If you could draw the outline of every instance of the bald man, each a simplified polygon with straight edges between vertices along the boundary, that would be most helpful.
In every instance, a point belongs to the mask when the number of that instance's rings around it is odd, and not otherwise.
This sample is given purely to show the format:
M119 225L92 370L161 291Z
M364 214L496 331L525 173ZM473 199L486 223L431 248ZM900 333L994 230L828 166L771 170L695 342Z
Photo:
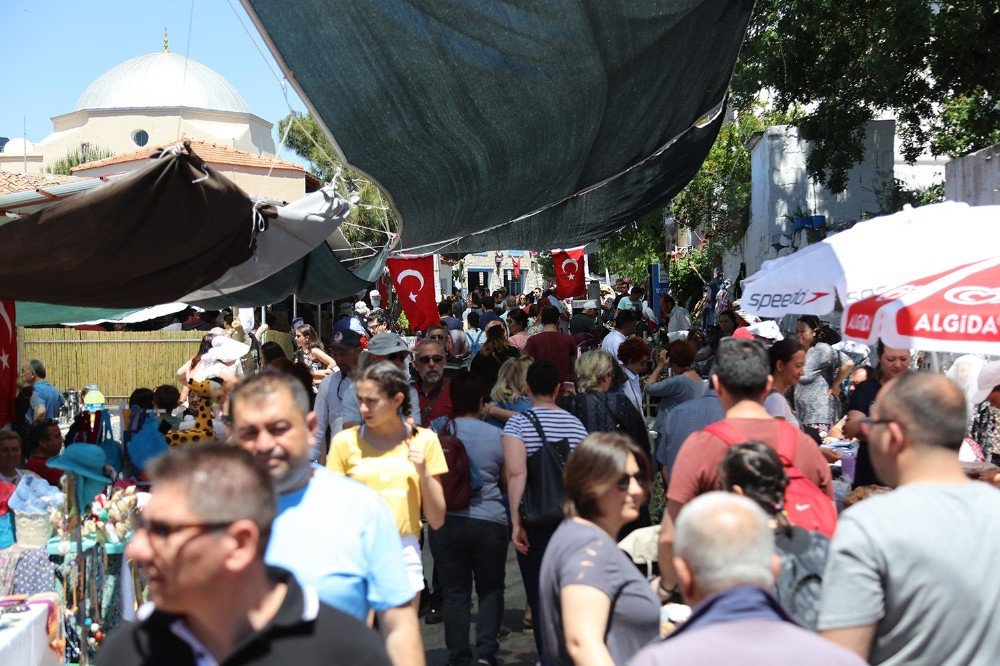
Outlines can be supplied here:
M643 649L629 663L633 666L674 666L678 664L738 664L744 666L863 666L864 662L855 654L823 639L797 624L774 597L773 590L781 563L774 549L774 537L767 514L751 500L732 493L710 492L694 499L681 510L676 525L674 567L685 602L693 608L691 618L667 637Z
M842 513L826 566L824 592L818 627L824 636L852 650L872 664L987 665L1000 661L1000 632L995 631L995 619L1000 611L1000 578L971 564L1000 562L1000 533L995 524L1000 511L1000 493L988 484L968 479L957 457L967 428L967 406L961 389L946 377L926 372L910 372L891 380L878 395L870 416L858 423L868 441L872 464L879 477L897 490L865 500Z

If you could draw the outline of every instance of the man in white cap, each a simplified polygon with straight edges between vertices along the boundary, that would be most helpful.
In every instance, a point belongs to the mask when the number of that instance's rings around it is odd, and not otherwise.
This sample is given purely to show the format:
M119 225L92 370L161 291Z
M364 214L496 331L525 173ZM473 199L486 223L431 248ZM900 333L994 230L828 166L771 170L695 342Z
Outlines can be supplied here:
M369 299L371 303L372 309L379 309L382 307L381 300L381 293L376 289L374 289L369 292Z
M363 324L355 305L353 301L349 300L342 303L339 307L339 318L334 324L331 333L331 335L348 330L352 330L362 336L367 336L368 332Z
M586 300L580 312L576 314L571 318L569 328L572 335L580 333L591 333L596 325L599 306L596 300Z
M353 386L354 371L357 367L362 349L362 337L352 330L336 333L328 346L330 353L337 365L337 370L323 379L318 388L314 405L314 411L317 416L317 430L310 454L312 461L323 461L331 438L343 429L343 398Z

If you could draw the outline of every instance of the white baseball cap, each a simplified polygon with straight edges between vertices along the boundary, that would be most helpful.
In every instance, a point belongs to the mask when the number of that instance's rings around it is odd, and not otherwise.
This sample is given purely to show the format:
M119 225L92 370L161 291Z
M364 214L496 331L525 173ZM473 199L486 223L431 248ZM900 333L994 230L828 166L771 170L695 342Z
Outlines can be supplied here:
M977 405L986 400L995 387L1000 386L1000 362L991 362L984 365L981 369L978 376L978 389L973 396L972 404Z

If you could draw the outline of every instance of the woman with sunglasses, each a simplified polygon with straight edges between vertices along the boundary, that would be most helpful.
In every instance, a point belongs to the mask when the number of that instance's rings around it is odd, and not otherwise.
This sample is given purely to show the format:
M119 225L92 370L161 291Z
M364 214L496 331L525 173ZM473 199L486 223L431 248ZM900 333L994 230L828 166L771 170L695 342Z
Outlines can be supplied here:
M354 389L357 395L362 421L361 425L342 431L333 437L326 464L330 470L356 479L374 490L385 500L396 523L403 545L405 565L415 594L414 605L419 605L420 592L425 587L419 536L422 530L421 512L433 530L440 528L445 521L445 500L440 478L448 469L438 437L432 430L414 426L412 419L404 419L402 414L410 412L410 384L404 372L390 362L380 362L363 369L355 382Z
M539 584L540 614L537 630L542 632L542 663L575 664L625 664L644 646L659 635L660 604L649 583L630 559L617 545L616 537L625 524L635 520L649 495L651 472L647 456L626 436L615 433L594 433L584 439L569 458L564 469L564 511L566 518L554 533L543 558Z

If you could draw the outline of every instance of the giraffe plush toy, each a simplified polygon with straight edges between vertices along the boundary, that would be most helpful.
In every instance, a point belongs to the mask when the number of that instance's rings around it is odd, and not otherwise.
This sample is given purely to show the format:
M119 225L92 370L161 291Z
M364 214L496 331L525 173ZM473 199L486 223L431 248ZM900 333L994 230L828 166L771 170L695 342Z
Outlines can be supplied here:
M190 393L197 395L199 399L193 427L185 430L172 429L164 435L169 446L179 446L190 443L215 440L215 434L212 421L212 406L216 399L221 394L222 386L218 380L212 379L201 381L189 380Z

